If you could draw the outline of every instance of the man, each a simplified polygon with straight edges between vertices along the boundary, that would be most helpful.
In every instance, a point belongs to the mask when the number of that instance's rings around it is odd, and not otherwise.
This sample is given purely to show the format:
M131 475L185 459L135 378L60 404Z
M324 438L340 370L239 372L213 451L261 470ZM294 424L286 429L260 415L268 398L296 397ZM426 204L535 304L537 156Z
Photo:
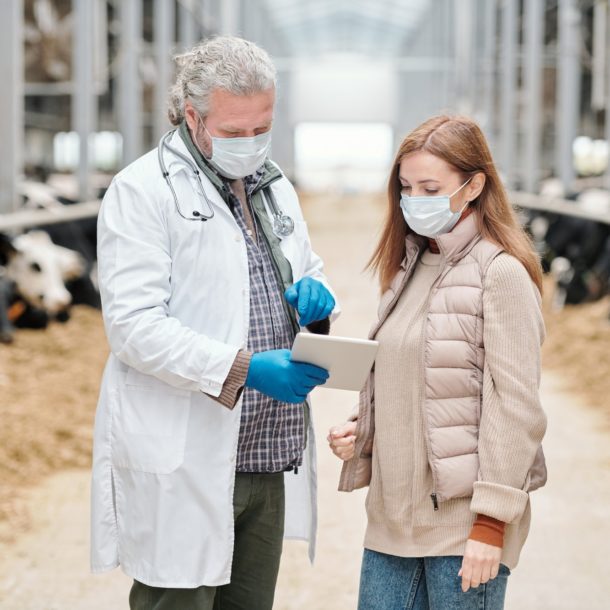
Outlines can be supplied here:
M327 372L311 365L291 362L289 349L300 324L313 332L327 332L337 308L322 271L321 261L312 251L295 191L276 165L268 160L275 94L275 71L267 54L252 43L231 36L208 40L178 58L178 72L170 103L170 120L178 128L153 150L119 173L105 196L99 218L99 278L106 331L112 352L105 370L96 417L92 498L92 571L99 572L119 566L134 580L130 598L131 609L272 609L283 536L309 539L312 555L315 524L315 445L306 397L315 386L326 382Z

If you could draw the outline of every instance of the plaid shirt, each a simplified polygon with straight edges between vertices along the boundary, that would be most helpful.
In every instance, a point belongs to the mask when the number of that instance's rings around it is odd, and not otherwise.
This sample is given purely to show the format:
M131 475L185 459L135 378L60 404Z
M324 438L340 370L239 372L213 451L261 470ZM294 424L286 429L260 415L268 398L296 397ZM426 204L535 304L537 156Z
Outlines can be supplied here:
M304 406L279 402L247 386L243 392L243 400L237 454L236 471L241 472L280 472L292 466L301 466L305 440L304 417ZM231 210L243 234L247 248L250 283L250 306L248 350L254 352L285 348L290 349L295 335L283 305L283 289L277 278L273 260L262 231L258 231L258 240L250 233L240 200L231 194ZM263 173L260 172L243 180L248 201ZM254 214L254 224L258 227Z

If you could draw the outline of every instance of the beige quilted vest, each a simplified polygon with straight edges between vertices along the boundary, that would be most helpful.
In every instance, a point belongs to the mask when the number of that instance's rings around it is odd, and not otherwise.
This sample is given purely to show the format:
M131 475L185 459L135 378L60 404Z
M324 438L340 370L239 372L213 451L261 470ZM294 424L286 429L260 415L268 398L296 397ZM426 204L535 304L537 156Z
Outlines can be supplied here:
M432 502L437 509L438 503L454 498L472 496L474 483L479 477L478 438L485 355L483 341L483 288L485 275L490 264L502 250L491 242L481 239L474 216L469 216L452 231L437 240L446 262L431 290L424 333L425 394L422 398L424 420L426 424L428 459L433 478ZM340 490L347 491L367 485L370 481L371 461L374 432L374 375L372 372L360 395L356 449L355 457L344 464L339 485ZM425 241L417 236L409 235L406 242L406 256L401 269L381 300L378 320L368 336L373 339L396 304L417 263ZM530 472L528 491L543 485L547 477L541 448Z

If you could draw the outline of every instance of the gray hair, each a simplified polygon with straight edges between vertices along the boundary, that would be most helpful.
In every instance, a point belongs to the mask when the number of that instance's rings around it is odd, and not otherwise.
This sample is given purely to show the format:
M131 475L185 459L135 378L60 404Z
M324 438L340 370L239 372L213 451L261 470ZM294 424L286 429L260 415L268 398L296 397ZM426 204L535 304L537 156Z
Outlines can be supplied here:
M187 52L173 57L177 68L176 81L170 91L168 115L171 123L176 126L184 120L185 112L185 102L189 101L204 118L209 110L209 96L214 89L222 89L237 95L249 95L270 89L276 85L276 70L267 52L251 42L238 37L223 36L209 39L200 43Z

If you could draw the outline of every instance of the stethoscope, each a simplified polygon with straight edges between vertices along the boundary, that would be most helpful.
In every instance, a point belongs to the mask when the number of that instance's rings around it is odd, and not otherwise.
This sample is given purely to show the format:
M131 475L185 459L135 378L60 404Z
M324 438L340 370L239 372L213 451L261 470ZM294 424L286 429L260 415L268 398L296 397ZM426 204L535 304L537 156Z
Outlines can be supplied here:
M175 130L170 130L160 138L158 146L158 162L163 176L172 194L178 214L185 220L206 221L214 217L214 209L204 190L199 169L189 157L169 144L168 140L174 134ZM205 206L202 204L201 211L193 210L190 216L183 214L163 158L163 151L164 147L186 163L196 176L199 186L200 197L205 201ZM275 235L280 238L287 237L293 233L295 225L293 219L280 209L274 196L270 189L265 189L267 196L263 198L268 202L273 218L272 228ZM205 212L206 205L209 213Z

